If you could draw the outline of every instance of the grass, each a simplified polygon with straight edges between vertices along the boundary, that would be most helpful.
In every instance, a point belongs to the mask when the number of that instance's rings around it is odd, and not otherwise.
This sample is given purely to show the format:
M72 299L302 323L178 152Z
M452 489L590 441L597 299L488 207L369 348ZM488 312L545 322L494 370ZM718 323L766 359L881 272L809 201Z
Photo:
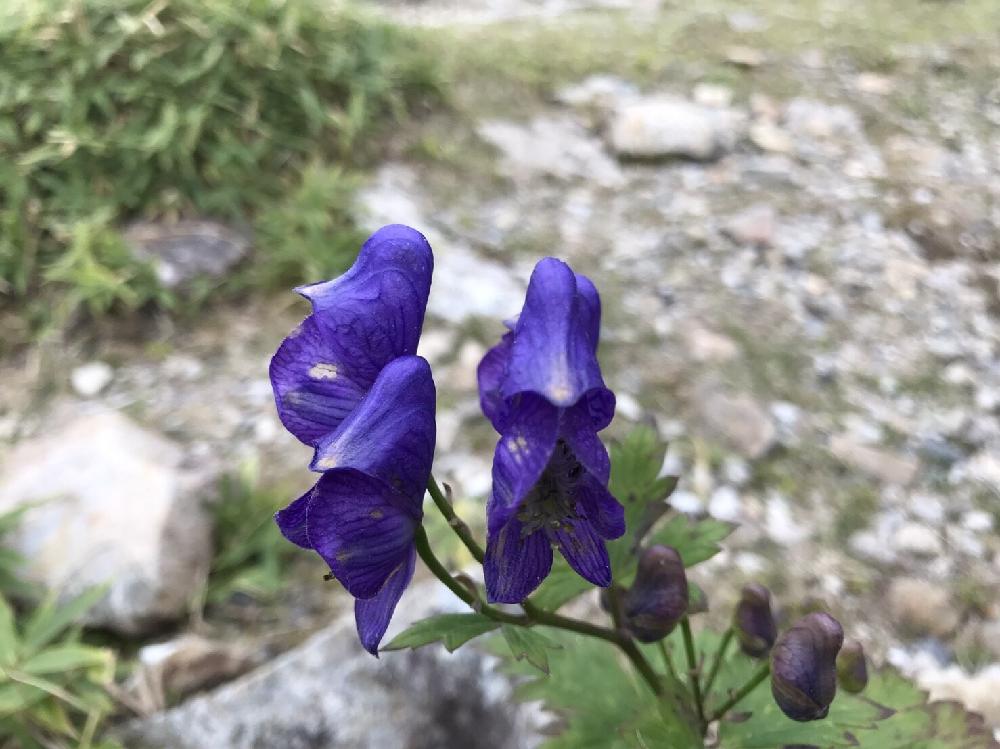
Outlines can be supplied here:
M318 0L22 0L0 8L0 313L7 328L6 345L26 341L47 328L61 329L72 321L155 303L166 306L180 302L160 287L150 268L133 257L118 231L130 219L204 216L258 224L256 269L222 283L225 288L287 284L334 273L351 261L356 239L350 170L365 164L376 150L380 131L441 91L432 56L405 34L385 23Z

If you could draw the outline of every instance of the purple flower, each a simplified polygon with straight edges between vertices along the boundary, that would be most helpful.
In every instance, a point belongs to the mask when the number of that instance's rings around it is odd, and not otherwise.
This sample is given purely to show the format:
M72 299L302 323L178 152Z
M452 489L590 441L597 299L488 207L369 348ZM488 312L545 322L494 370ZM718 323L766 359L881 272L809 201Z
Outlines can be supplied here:
M280 417L291 433L316 449L311 467L323 474L313 488L274 516L281 531L291 542L319 553L339 581L356 599L355 612L359 635L365 648L375 655L397 602L413 576L415 557L414 535L422 520L422 500L431 469L435 442L435 389L428 363L414 353L422 324L432 268L431 250L420 233L400 225L382 228L366 242L354 266L340 278L300 290L313 304L313 312L282 344L271 363L271 378Z
M418 231L403 225L389 225L377 231L364 244L355 263L345 274L333 280L300 287L297 291L312 303L313 312L284 340L270 363L270 375L279 417L286 428L301 441L314 447L335 430L371 389L384 366L397 357L415 354L422 326L434 265L430 245ZM319 450L312 465L313 470L326 470Z
M493 462L493 491L488 504L488 536L484 570L488 599L493 602L521 602L550 572L555 546L580 576L601 587L611 583L611 568L604 540L620 537L625 531L623 508L607 490L610 471L608 452L596 434L612 421L615 396L605 387L596 356L600 323L600 300L594 285L558 259L546 258L537 263L530 280L522 313L498 345L488 352L477 369L482 409L500 435Z

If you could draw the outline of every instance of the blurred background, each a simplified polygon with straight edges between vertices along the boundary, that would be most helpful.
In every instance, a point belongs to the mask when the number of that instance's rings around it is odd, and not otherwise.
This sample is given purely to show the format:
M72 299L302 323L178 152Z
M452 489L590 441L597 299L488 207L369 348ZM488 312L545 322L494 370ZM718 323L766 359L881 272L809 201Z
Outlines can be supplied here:
M370 659L356 643L348 595L322 579L323 565L281 540L269 516L309 486L308 451L279 426L267 377L268 357L307 310L290 287L340 274L370 230L395 221L423 230L435 248L436 268L421 352L432 364L439 392L437 477L453 486L460 514L481 527L494 435L479 412L474 368L518 308L535 259L555 254L594 279L605 301L601 363L619 402L611 438L646 422L672 443L663 470L682 476L674 507L741 523L722 554L697 569L716 622L725 623L742 581L763 581L790 610L822 603L850 625L879 663L893 663L938 697L960 700L1000 727L1000 497L1000 6L993 0L706 0L373 0L347 6L333 0L6 0L0 8L0 594L0 741L11 747L528 747L546 718L509 700L510 686L482 654L429 652ZM427 614L439 594L422 582L396 612L401 623ZM441 525L434 533L457 568L468 562Z

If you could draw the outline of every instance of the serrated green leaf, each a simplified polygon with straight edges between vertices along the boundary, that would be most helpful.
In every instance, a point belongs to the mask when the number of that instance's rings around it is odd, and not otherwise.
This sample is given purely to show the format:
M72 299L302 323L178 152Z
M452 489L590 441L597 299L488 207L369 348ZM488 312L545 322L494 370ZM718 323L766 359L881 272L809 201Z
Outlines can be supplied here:
M525 660L545 674L549 674L549 667L548 650L561 647L551 639L542 634L536 629L531 629L514 625L504 624L501 629L503 635L515 660Z
M380 649L387 651L416 648L435 642L441 642L448 651L452 652L470 640L497 628L499 624L495 621L477 613L463 613L437 615L416 622Z
M720 542L730 535L737 528L736 524L711 518L701 519L694 519L681 513L672 517L651 535L651 541L673 547L678 551L687 568L711 558L721 550Z
M105 596L107 590L107 586L97 586L87 590L75 598L61 605L55 595L51 595L34 611L24 628L22 642L24 653L29 655L37 652L53 641L69 627L80 621L83 616Z

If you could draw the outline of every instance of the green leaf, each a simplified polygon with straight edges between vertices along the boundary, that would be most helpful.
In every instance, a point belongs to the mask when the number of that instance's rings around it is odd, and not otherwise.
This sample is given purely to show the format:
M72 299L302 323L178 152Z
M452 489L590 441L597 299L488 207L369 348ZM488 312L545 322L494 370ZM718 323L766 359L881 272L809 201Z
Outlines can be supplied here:
M7 600L0 595L0 665L9 666L16 662L19 650L18 638L13 611Z
M441 642L448 651L452 652L470 640L499 627L498 623L478 613L462 613L460 614L444 614L430 617L416 622L380 649L387 651L391 651L409 648L417 648L435 642Z
M544 743L545 749L629 749L634 746L635 724L642 716L657 712L657 703L651 692L630 673L610 644L570 632L550 629L550 638L563 647L549 652L550 674L546 676L524 661L514 661L503 644L494 651L507 661L504 669L524 679L516 693L517 698L525 701L542 700L547 709L565 718L565 727L560 734Z
M547 650L562 647L535 629L530 629L513 625L504 624L501 631L515 660L525 660L545 674L549 674L549 662Z
M36 674L50 674L66 672L82 668L105 667L111 657L110 651L99 648L70 643L57 645L42 651L25 661L21 668L25 673Z
M672 517L652 534L651 541L674 547L680 554L687 568L711 558L721 550L720 542L730 535L737 528L736 524L711 518L701 519L693 519L681 513Z
M107 586L96 586L85 591L77 597L59 606L56 594L50 595L33 613L24 628L23 635L23 649L26 654L33 654L50 643L69 627L77 622L95 605L103 598L107 590Z

